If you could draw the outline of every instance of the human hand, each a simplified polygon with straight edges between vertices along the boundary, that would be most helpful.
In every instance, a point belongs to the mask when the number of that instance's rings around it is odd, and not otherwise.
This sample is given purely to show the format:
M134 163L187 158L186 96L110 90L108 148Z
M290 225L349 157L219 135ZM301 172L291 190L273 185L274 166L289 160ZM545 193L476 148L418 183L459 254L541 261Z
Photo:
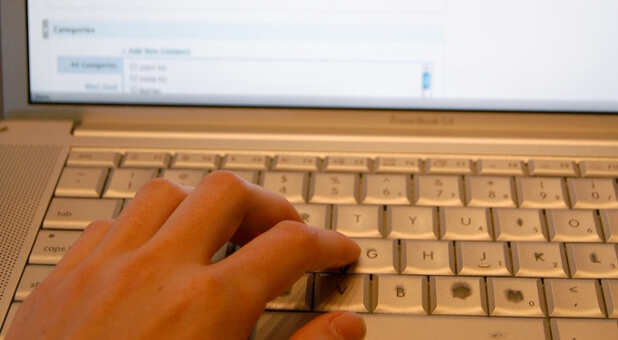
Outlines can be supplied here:
M45 281L40 284L22 304L6 339L107 339L111 338L186 339L247 339L266 304L290 286L305 272L344 266L356 260L361 251L356 244L339 233L309 227L304 224L293 207L284 199L246 182L227 172L216 172L209 175L193 190L159 179L147 182L116 220L97 221L90 225ZM335 312L318 317L298 332L296 338L357 339L364 336L364 323L360 317L352 313ZM244 246L228 258L213 264L210 258L230 239Z

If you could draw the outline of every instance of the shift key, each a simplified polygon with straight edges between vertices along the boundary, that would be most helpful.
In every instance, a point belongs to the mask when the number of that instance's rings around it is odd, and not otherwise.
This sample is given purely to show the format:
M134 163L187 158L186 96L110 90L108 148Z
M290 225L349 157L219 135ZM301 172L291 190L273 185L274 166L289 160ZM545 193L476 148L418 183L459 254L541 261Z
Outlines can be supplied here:
M54 229L71 229L82 230L93 221L101 219L108 219L115 218L119 213L122 207L123 200L119 199L92 199L70 198L54 198L51 203L43 224L43 228Z

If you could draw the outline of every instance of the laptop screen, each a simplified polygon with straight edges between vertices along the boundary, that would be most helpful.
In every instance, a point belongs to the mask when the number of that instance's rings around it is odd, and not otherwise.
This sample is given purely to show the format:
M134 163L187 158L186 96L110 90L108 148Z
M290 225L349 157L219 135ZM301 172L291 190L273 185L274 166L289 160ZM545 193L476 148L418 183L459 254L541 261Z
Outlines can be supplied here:
M499 1L465 0L259 0L88 0L28 0L29 70L30 102L35 103L87 103L110 104L321 107L366 108L605 112L618 111L618 1L541 0Z

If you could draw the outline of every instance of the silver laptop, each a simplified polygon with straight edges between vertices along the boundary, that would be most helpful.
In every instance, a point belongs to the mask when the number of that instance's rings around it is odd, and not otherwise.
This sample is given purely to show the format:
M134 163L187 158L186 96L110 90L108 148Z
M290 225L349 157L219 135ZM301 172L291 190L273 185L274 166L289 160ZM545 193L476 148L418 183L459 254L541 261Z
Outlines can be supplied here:
M144 181L160 176L191 185L214 169L226 169L287 197L312 226L337 230L355 239L363 250L360 261L346 271L308 273L272 303L255 327L255 339L283 338L317 313L344 308L362 313L368 325L368 338L559 339L618 338L618 34L618 4L611 1L457 1L439 0L337 1L231 0L227 1L155 0L3 0L0 4L2 117L0 124L0 318L3 338L19 305L56 264L90 220L115 217Z

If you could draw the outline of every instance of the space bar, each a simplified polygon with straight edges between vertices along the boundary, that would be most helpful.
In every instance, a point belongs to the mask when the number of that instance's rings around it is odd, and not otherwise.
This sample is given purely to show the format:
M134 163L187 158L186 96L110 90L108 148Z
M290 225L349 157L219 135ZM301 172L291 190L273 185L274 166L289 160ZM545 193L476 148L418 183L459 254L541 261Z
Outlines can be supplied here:
M367 326L367 340L382 339L482 339L524 339L528 340L539 339L551 339L548 322L544 319L522 318L459 317L439 316L415 316L399 315L365 314L364 318ZM317 315L310 313L299 313L265 312L256 325L253 339L287 339L299 328Z

